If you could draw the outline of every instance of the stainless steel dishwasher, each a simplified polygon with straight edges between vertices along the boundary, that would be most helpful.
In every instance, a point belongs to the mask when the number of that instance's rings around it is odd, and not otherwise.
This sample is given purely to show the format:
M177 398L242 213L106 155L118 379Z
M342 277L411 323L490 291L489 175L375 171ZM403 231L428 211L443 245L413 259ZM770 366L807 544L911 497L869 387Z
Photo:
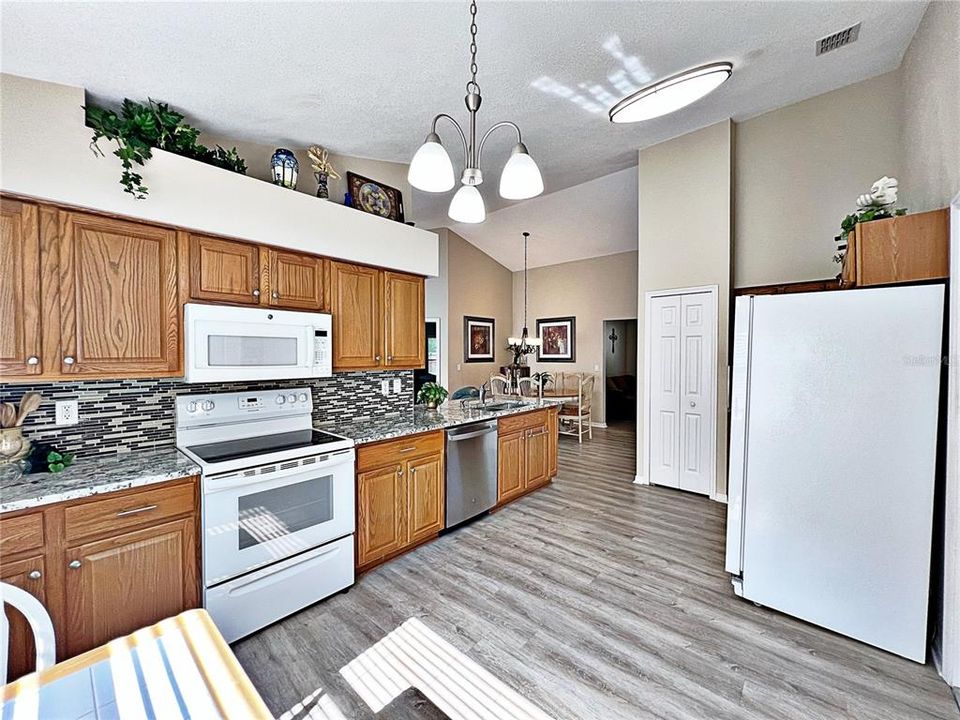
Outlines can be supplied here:
M445 527L449 528L490 509L497 503L497 469L498 453L497 422L493 420L454 427L446 430L446 492Z

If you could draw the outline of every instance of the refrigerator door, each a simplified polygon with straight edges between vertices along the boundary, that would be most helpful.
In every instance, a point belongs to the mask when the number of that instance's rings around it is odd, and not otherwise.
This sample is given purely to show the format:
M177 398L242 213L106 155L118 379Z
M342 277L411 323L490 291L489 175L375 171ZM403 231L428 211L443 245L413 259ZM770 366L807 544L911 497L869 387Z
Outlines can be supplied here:
M816 293L753 298L750 356L743 540L743 597L922 663L925 659L944 292L939 285Z
M731 384L730 441L728 481L728 507L725 569L733 575L740 575L742 571L743 527L743 507L747 428L747 403L749 387L749 363L753 297L741 296L736 299L734 321Z

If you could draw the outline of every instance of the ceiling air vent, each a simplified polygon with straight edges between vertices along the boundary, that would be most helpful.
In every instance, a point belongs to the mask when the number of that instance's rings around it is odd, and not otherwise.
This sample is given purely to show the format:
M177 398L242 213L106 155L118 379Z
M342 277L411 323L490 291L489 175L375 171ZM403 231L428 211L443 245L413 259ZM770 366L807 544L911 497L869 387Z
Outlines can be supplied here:
M858 39L861 23L858 23L850 27L822 38L816 42L816 57L828 52L852 43Z

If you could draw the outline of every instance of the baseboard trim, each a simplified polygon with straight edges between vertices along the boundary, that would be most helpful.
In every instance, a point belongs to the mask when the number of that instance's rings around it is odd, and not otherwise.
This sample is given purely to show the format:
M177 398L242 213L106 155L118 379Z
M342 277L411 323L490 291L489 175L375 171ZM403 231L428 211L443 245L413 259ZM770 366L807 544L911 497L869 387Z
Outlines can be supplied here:
M644 476L640 475L636 475L633 481L634 484L645 485L649 484Z
M716 502L724 504L728 504L728 498L727 494L723 493L715 493L710 495L710 499Z

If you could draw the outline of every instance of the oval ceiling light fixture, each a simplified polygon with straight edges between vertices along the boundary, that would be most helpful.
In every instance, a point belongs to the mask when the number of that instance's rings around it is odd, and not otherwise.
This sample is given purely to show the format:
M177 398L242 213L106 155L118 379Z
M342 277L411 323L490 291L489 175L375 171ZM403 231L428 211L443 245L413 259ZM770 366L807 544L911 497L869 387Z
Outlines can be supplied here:
M699 100L717 88L731 76L733 67L732 63L724 61L704 65L678 74L647 86L625 98L612 107L609 113L610 121L616 123L627 123L643 121L662 116L678 110Z

